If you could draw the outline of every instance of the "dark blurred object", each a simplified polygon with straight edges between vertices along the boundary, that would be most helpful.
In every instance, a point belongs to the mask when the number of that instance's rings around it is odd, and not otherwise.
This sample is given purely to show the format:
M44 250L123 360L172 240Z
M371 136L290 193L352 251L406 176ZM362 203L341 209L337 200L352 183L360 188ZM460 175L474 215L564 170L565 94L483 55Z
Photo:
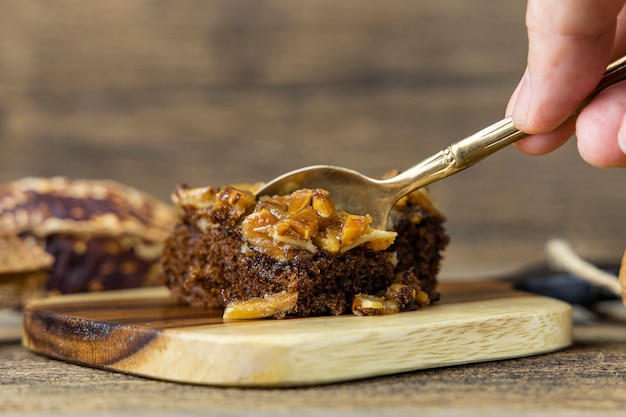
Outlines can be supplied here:
M619 300L620 298L600 286L594 285L569 273L555 271L546 266L539 266L525 271L520 274L507 278L507 280L512 282L515 289L562 300L571 304L594 310L594 306L605 301ZM599 266L600 269L617 277L619 266L613 264Z

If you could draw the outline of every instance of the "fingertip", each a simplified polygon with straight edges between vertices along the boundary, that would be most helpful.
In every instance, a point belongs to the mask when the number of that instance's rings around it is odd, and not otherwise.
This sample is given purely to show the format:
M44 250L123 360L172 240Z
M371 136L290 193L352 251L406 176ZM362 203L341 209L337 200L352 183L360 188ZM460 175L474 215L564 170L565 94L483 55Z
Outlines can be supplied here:
M578 145L578 150L581 157L586 163L597 168L610 168L619 167L626 168L626 155L623 151L619 150L617 152L613 151L607 151L607 149L598 148L597 146L586 146L588 142L579 140L577 143Z
M553 113L553 110L560 106L546 105L542 105L539 112L533 102L533 88L531 88L531 82L529 70L527 67L523 76L510 98L505 111L506 116L510 117L517 129L531 135L542 135L543 140L554 141L560 145L547 146L555 149L569 138L551 139L552 138L559 137L565 133L559 132L553 134L552 131L559 129L559 125L563 123L569 113L562 113L567 110L561 109L561 113ZM523 150L527 147L534 153L535 148L541 148L544 146L538 143L531 145L536 140L530 140L525 144L520 146ZM550 152L544 152L539 154Z
M604 91L579 115L576 127L577 135L577 146L580 155L587 163L598 168L621 167L626 167L626 148L624 144L626 137L626 104L621 98L626 91L626 85L620 83Z

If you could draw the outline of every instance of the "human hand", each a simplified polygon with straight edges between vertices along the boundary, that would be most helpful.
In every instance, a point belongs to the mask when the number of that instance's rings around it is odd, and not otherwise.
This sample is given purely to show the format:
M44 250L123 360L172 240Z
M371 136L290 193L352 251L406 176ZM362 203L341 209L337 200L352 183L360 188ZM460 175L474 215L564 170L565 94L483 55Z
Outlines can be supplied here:
M577 106L597 85L609 63L626 54L626 0L528 0L526 19L529 42L528 63L523 78L510 99L506 112L511 115L517 128L532 135L516 143L517 148L526 154L539 155L550 152L561 146L576 132L579 154L590 164L599 167L626 166L626 82L619 83L608 88L596 96L575 119L567 120Z

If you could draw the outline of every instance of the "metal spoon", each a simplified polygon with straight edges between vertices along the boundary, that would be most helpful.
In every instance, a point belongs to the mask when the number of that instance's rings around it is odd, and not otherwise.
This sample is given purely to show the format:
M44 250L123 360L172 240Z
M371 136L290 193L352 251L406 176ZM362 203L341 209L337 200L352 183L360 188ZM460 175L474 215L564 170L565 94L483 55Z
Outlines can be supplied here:
M369 214L373 220L370 227L386 230L389 213L392 207L399 199L415 190L465 169L501 149L527 136L516 128L510 118L506 118L440 151L436 154L394 177L383 180L373 179L347 168L324 165L311 166L289 172L269 181L257 193L257 198L264 195L283 195L304 188L321 188L328 191L337 208L353 214ZM579 105L572 115L578 114L601 90L626 78L626 56L607 66L605 73L596 89Z

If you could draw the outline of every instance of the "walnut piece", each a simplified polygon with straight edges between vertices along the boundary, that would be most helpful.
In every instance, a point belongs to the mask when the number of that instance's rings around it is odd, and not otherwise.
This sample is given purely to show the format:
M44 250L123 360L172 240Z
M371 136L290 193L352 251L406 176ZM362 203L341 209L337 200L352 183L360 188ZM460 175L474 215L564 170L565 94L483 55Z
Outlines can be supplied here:
M394 314L399 312L398 304L393 299L388 299L382 296L376 296L365 294L357 294L354 298L352 305L352 310L355 315L362 316Z
M227 304L223 314L223 319L228 320L257 319L262 318L276 317L279 318L284 316L295 308L298 297L298 292L292 292L282 291L282 292L271 294L267 294L263 297L254 297L246 300L236 301Z

